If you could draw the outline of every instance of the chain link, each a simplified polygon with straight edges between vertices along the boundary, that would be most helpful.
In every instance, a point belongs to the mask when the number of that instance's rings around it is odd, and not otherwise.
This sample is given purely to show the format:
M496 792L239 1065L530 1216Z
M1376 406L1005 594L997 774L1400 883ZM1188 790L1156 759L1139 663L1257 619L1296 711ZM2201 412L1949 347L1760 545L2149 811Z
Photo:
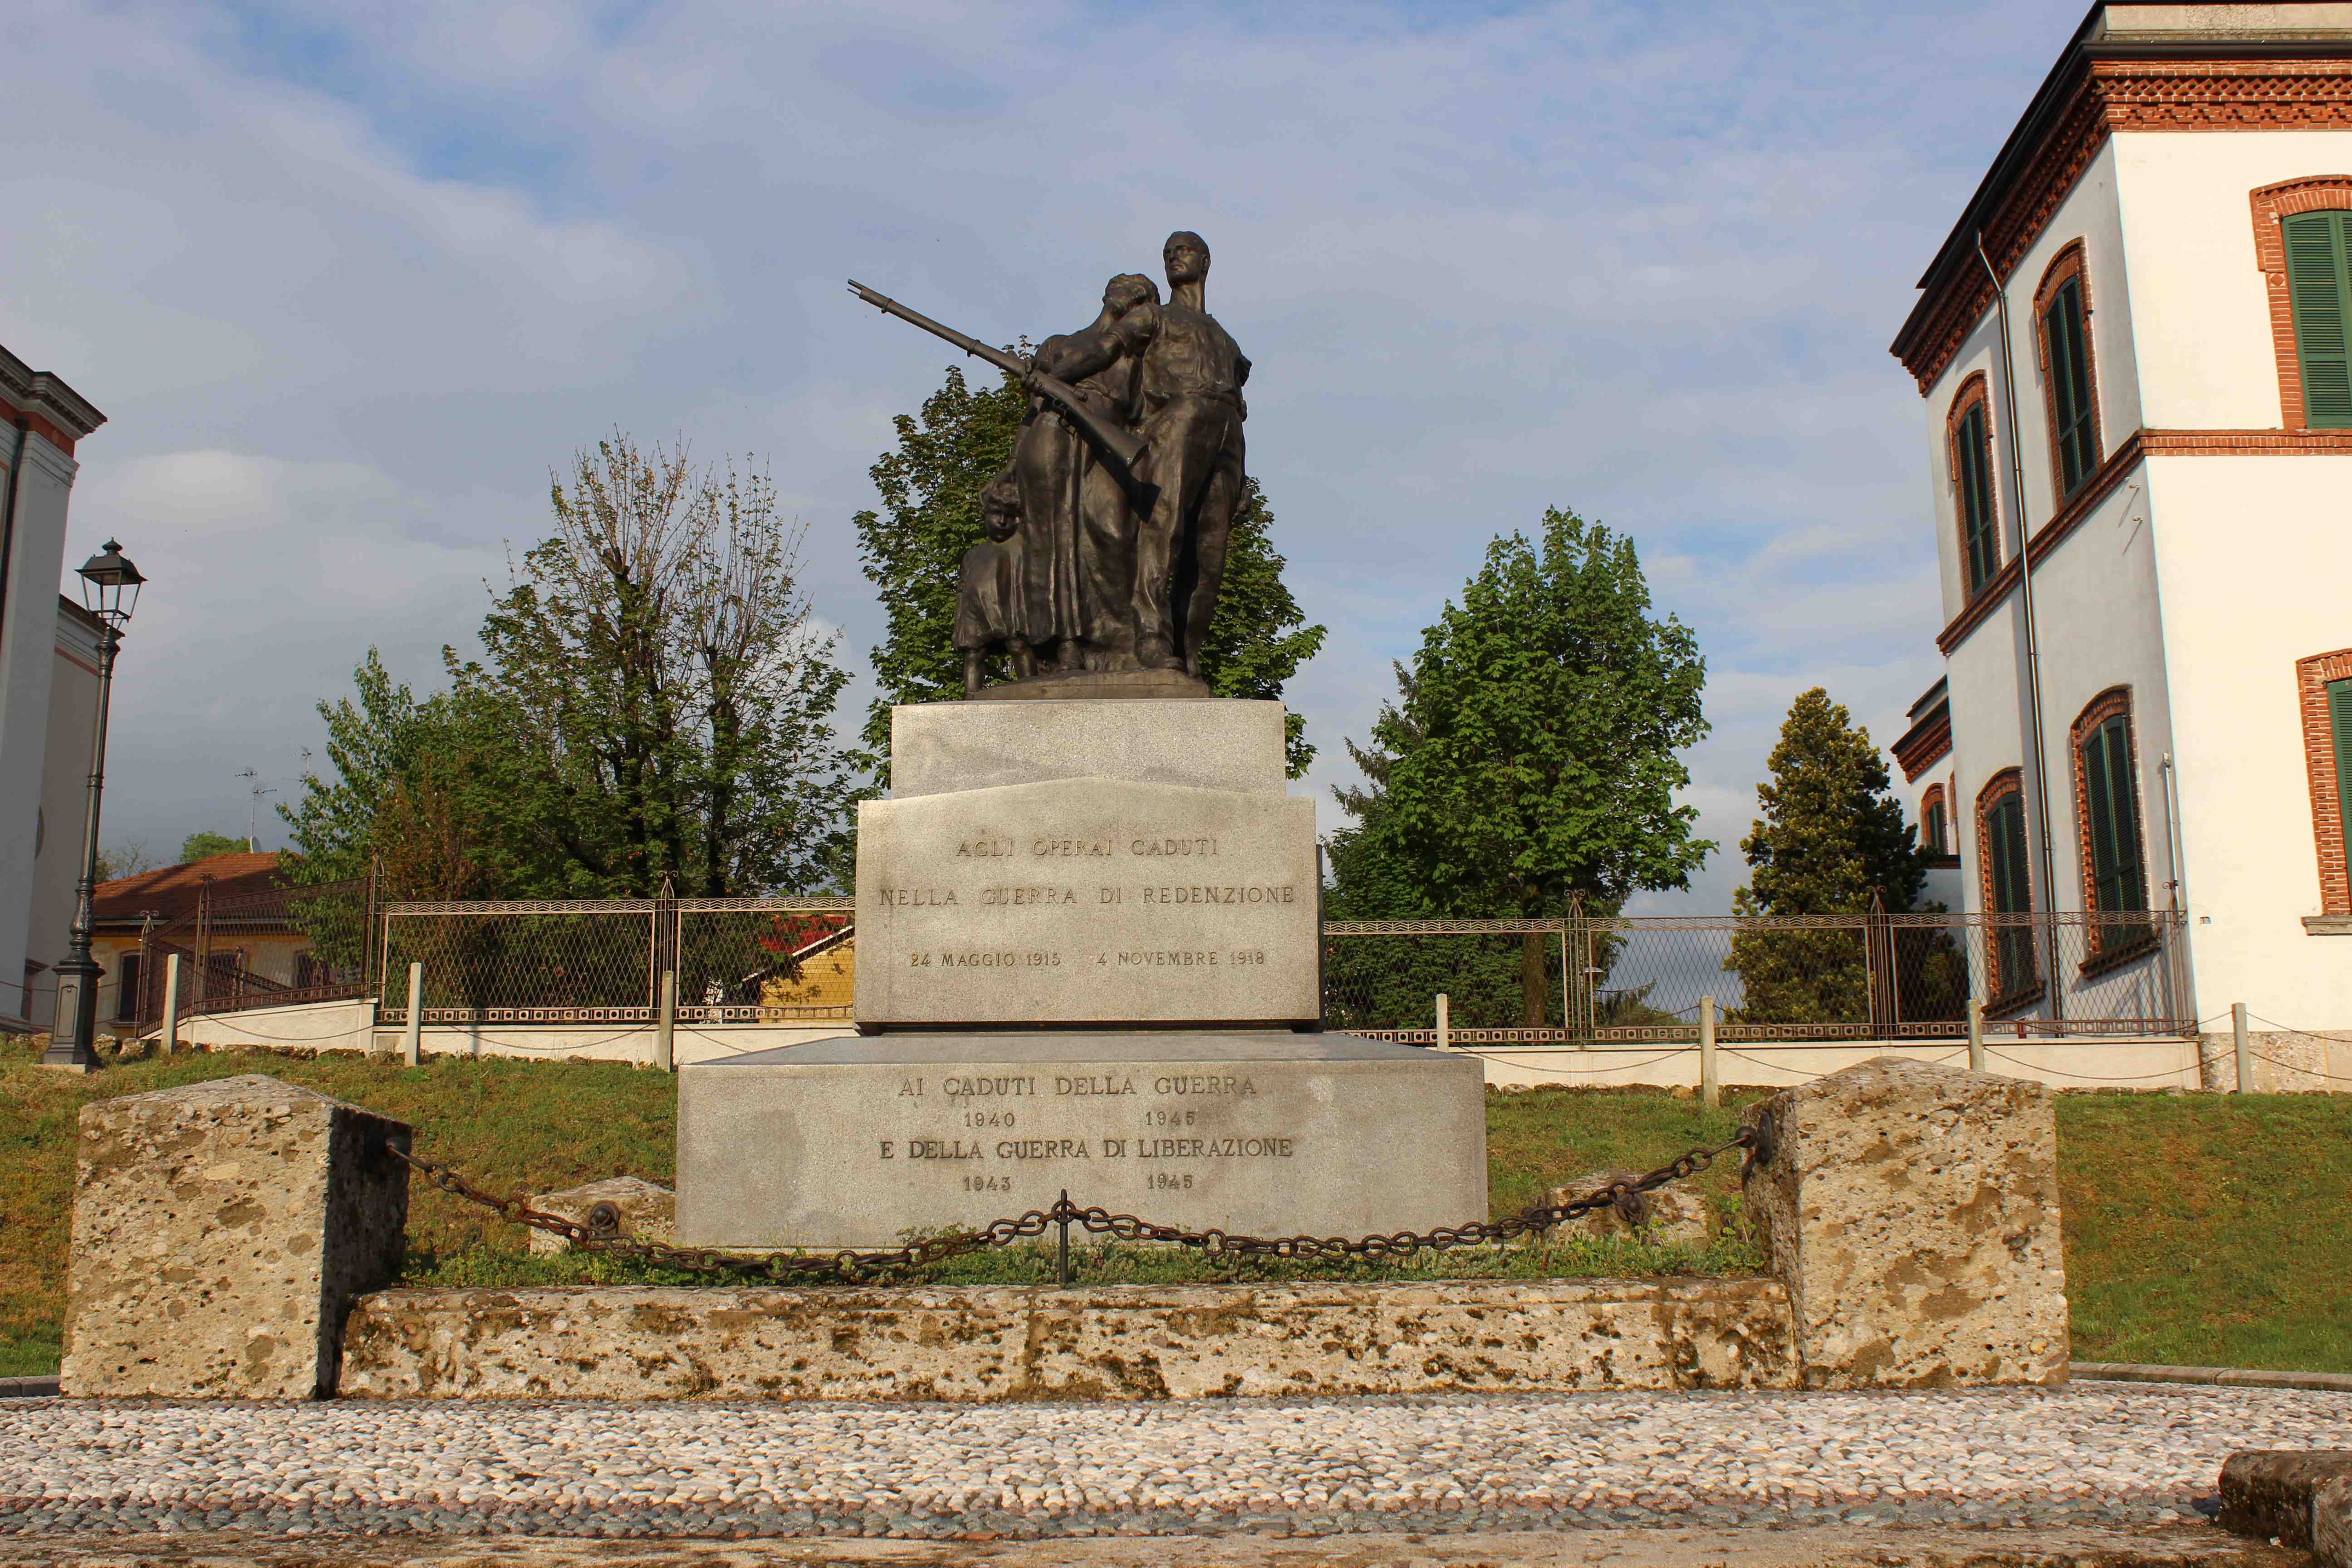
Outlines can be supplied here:
M1505 1219L1355 1237L1262 1237L1186 1229L1073 1203L1065 1191L1050 1207L888 1249L741 1253L633 1240L531 1206L525 1196L488 1193L446 1164L416 1157L393 1144L386 1148L439 1190L493 1211L503 1219L562 1237L585 1251L688 1272L763 1277L774 1281L863 1281L1037 1237L1063 1225L1123 1241L1145 1241L1186 1247L1214 1261L1264 1257L1288 1259L1401 1258L1420 1250L1496 1244L1537 1234L1582 1215L1612 1208L1633 1224L1645 1215L1647 1194L1706 1171L1723 1153L1747 1149L1752 1163L1770 1158L1770 1131L1744 1128L1723 1144L1696 1147L1640 1177L1607 1184L1557 1205L1538 1203Z

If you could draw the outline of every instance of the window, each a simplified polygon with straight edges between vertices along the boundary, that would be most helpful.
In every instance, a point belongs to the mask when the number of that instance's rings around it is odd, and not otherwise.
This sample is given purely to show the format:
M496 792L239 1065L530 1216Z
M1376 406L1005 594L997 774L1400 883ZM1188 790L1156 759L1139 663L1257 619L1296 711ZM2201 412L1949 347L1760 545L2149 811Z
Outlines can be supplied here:
M2347 306L2352 306L2352 270L2347 270L2347 248L2352 248L2352 212L2319 211L2287 216L2281 223L2297 363L2306 426L2313 428L2352 428L2352 353L2347 353Z
M1986 383L1980 374L1964 384L1953 405L1949 424L1950 461L1961 537L1962 576L1970 597L1982 589L2000 567L2000 548L1992 479Z
M2022 1003L2038 994L2039 977L2034 957L2035 935L2031 920L1998 918L2031 916L2032 904L2021 773L2013 768L1997 775L1979 796L1979 872L1984 892L1984 907L1992 916L1988 943L1990 1009L1997 1010Z
M2134 954L2155 934L2147 921L2130 918L2148 910L2147 882L2138 803L2128 691L2118 687L2094 700L2073 725L2076 810L2084 878L2084 907L2094 915L2086 931L2090 963Z
M1926 791L1921 799L1921 844L1927 853L1940 857L1948 854L1948 840L1945 816L1945 796L1943 787L1939 784Z
M2062 501L2074 496L2095 473L2100 460L2083 253L2079 242L2067 247L2053 265L2037 296L2035 310L2048 397L2058 492Z
M2352 648L2303 658L2296 668L2318 863L2322 911L2328 916L2352 915L2352 886L2347 886L2344 824L2352 811Z
M142 954L129 952L120 958L117 970L116 1022L135 1022L141 1016L142 965Z

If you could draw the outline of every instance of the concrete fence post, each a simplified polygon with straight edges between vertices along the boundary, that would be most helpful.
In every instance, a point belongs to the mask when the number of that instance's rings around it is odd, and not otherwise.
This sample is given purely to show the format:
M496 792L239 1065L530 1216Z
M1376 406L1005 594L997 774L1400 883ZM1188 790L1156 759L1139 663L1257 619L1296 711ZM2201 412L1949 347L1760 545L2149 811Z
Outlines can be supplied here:
M1984 1036L1983 1005L1981 999L1971 996L1967 1005L1968 1069L1972 1072L1987 1072Z
M1449 1007L1448 994L1439 993L1434 997L1436 1037L1436 1049L1444 1053L1451 1050Z
M423 965L421 962L413 962L409 967L405 1022L403 1038L403 1059L405 1065L415 1066L420 1064L423 983Z
M163 1005L163 1025L159 1041L159 1054L169 1056L178 1049L177 1024L181 989L181 962L179 953L166 954Z
M1699 1001L1700 1087L1702 1101L1706 1107L1717 1107L1720 1102L1717 1052L1717 1022L1715 998L1710 994L1702 996Z
M2231 1004L2231 1014L2233 1041L2235 1091L2241 1093L2252 1092L2253 1085L2248 1028L2248 1010L2245 1004L2240 1002Z
M674 1037L677 999L677 974L675 969L665 969L661 974L655 1047L656 1068L666 1072L674 1071Z

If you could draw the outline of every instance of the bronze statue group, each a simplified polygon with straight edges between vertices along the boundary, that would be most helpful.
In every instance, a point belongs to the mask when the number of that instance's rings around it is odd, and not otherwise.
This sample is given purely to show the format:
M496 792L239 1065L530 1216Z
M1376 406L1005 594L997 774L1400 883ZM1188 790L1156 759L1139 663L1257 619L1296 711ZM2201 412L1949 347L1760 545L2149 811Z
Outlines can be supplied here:
M990 657L1004 655L1017 681L1156 670L1200 679L1200 658L1222 578L1228 536L1244 491L1244 388L1251 363L1205 307L1203 289L1211 253L1197 234L1176 232L1162 248L1169 298L1147 276L1121 273L1106 286L1099 315L1080 331L1046 338L1022 371L1032 395L1010 463L982 492L984 539L964 556L953 636L969 695L981 691Z

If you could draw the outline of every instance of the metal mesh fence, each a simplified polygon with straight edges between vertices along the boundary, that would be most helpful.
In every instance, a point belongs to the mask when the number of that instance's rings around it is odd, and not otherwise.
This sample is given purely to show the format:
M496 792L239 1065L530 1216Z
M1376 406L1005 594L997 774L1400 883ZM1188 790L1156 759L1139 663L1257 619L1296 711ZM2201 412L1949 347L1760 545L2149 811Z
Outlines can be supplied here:
M645 1023L656 1017L661 973L673 968L677 974L677 1016L681 1022L709 1024L848 1017L850 900L835 898L775 897L726 900L489 900L394 903L384 906L377 968L383 1022L406 1023L409 966L420 965L423 1023Z
M1450 1029L1466 1044L1677 1043L1697 1040L1701 998L1716 999L1718 1039L1755 1041L1958 1037L1965 1035L1969 997L1980 997L1992 1026L2027 1035L2177 1033L2195 1027L2182 972L2181 916L2168 911L2113 916L2064 912L2054 915L1874 914L1821 917L1623 917L1515 921L1360 921L1327 924L1323 950L1327 1027L1418 1041L1433 1035L1435 995L1448 996Z
M1688 1043L1698 1037L1701 998L1715 998L1719 1040L1753 1042L1962 1037L1972 995L1994 1027L2021 1035L2162 1034L2192 1030L2178 912L2121 915L1864 914L1821 917L1645 917L1328 922L1321 946L1327 1028L1417 1041L1433 1035L1434 997L1448 997L1450 1028L1465 1044ZM374 964L384 1022L405 1023L408 965L421 963L426 1022L644 1023L657 1016L661 973L676 970L677 1020L707 1025L849 1018L854 978L854 902L838 897L395 903L383 909ZM310 916L341 950L342 916Z
M843 899L682 900L677 912L677 1017L680 1021L709 1024L839 1019L850 1016L854 973L850 945L854 903Z
M367 994L371 970L366 961L373 919L370 881L362 879L344 882L255 889L221 896L201 888L194 908L142 933L134 995L121 1013L143 1026L162 1019L169 958L181 959L181 1016L351 998Z

